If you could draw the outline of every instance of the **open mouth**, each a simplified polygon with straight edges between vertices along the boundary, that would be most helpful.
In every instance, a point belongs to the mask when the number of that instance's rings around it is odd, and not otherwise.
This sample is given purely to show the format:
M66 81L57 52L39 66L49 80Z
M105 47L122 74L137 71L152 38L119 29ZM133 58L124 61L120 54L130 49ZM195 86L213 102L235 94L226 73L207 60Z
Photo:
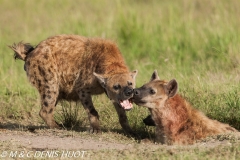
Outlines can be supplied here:
M131 98L129 99L123 100L119 100L121 106L126 110L131 110L133 108L132 99Z

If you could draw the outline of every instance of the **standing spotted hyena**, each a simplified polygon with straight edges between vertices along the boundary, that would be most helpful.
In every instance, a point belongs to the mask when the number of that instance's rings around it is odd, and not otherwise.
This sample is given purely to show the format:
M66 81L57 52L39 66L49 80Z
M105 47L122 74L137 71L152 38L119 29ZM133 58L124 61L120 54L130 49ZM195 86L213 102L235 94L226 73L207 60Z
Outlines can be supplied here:
M159 79L157 72L155 71L152 76L150 82L146 83L142 87L134 89L134 94L133 101L138 105L147 107L150 110L151 116L156 126L156 140L164 144L191 144L200 139L204 138L208 136L220 134L234 132L238 131L227 124L224 124L215 120L210 119L201 112L195 109L183 98L177 93L178 87L177 81L174 79L168 82Z
M34 47L27 43L22 43L14 44L10 47L15 53L15 59L20 59L25 61L24 68L30 83L38 89L41 99L41 109L39 114L50 128L59 128L53 117L55 107L58 101L63 99L73 101L80 101L87 112L91 127L91 132L100 132L99 120L99 116L93 105L92 99L91 95L96 95L105 92L114 105L119 117L119 121L122 127L126 132L131 133L131 129L129 126L125 111L132 109L132 103L130 99L133 95L133 89L135 86L135 78L137 71L130 72L127 67L121 54L117 46L112 42L107 40L96 38L88 38L76 35L57 35L49 38L41 42L35 47Z

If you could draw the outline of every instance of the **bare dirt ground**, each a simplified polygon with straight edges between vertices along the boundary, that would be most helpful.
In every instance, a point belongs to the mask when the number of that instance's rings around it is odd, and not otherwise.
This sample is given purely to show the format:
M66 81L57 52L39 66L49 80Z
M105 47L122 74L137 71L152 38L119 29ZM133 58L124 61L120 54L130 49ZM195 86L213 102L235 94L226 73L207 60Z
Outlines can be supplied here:
M25 131L16 131L0 130L1 131L0 136L0 140L3 141L9 141L16 144L29 149L35 149L42 150L49 149L54 150L58 149L65 150L92 150L113 149L122 150L131 148L132 146L131 144L127 144L114 142L104 141L103 140L100 134L98 140L95 134L93 138L87 136L88 133L83 133L77 134L72 132L68 133L68 131L48 130L43 130L35 131L34 133Z
M143 157L148 156L148 154L166 152L171 155L176 152L187 151L194 149L198 149L215 148L221 146L230 146L234 143L240 143L240 138L236 135L225 135L212 137L204 140L193 145L185 146L171 146L156 144L151 139L139 139L137 140L115 132L104 132L101 134L90 134L86 131L61 130L49 129L43 127L39 127L34 129L30 127L16 126L16 124L0 124L0 159L20 159L24 158L39 159L70 159L78 158L93 159L125 159L124 156L128 156L129 159L139 159L132 155L144 153Z
M25 131L13 131L1 129L0 137L0 141L8 141L20 146L30 149L37 149L42 150L49 149L54 150L58 149L67 150L97 150L110 149L123 150L130 149L134 147L134 142L131 143L117 142L117 140L108 140L100 135L101 134L95 135L89 135L85 132L78 134L72 132L66 131L50 130L43 130L35 131L34 133ZM231 143L227 140L213 141L215 140L210 140L206 142L201 142L191 146L192 147L200 146L205 147L211 148L220 145L231 145ZM154 143L147 139L143 139L140 143L144 144L143 148L151 146L152 148L158 147ZM116 133L104 133L105 135L110 134L114 135ZM169 148L173 148L170 145Z

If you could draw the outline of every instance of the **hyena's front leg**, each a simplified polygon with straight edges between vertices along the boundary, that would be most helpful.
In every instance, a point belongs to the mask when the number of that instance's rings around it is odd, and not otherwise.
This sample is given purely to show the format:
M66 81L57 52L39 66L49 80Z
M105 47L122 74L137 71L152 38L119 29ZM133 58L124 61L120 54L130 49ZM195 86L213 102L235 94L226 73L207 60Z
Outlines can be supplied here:
M167 139L163 131L163 127L161 126L156 126L155 136L156 134L155 140L157 143L166 144L167 143Z
M91 130L90 128L90 133L101 133L99 121L99 117L98 113L94 107L93 105L91 96L88 91L79 91L78 94L81 102L83 106L88 114L88 117L90 122Z
M118 103L115 102L113 103L118 114L119 119L119 123L120 123L123 129L127 134L134 135L134 133L130 127L128 121L125 110L121 107L120 107Z
M151 115L149 115L144 119L143 120L144 124L148 126L156 126L155 123L152 118Z

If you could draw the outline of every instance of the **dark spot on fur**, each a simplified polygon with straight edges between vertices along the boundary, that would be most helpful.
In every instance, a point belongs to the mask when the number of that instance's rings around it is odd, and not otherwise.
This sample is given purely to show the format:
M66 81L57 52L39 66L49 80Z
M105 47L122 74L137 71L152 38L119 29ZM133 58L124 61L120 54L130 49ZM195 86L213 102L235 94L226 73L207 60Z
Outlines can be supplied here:
M45 110L41 111L46 114L47 114L47 111Z
M81 72L83 71L80 71L79 76L79 78L81 78L83 73Z
M38 86L41 87L41 80L38 80Z
M46 98L46 94L43 94L42 98L45 99Z
M85 94L82 94L82 97L85 97Z
M49 113L52 113L53 112L53 108L52 107L49 111Z
M51 95L48 95L47 98L50 99L51 99Z
M55 90L53 93L56 94Z
M39 66L38 65L38 69L41 75L44 76L45 76L45 72L44 69L43 69Z
M185 130L185 126L183 126L178 130L178 134L179 134Z
M43 103L45 107L48 107L48 102L44 101L44 103Z
M49 89L47 92L49 95L51 93Z
M49 89L51 88L47 85L46 84L45 88Z
M47 74L48 80L52 79L54 76L53 72L50 72L52 71L48 69Z
M104 73L103 72L103 67L99 65L97 65L96 68L95 72L99 73L100 74Z
M48 55L46 53L44 56L45 59L48 59Z
M87 106L89 103L90 102L86 101L83 103Z
M35 65L34 63L33 68L36 68L36 64Z

